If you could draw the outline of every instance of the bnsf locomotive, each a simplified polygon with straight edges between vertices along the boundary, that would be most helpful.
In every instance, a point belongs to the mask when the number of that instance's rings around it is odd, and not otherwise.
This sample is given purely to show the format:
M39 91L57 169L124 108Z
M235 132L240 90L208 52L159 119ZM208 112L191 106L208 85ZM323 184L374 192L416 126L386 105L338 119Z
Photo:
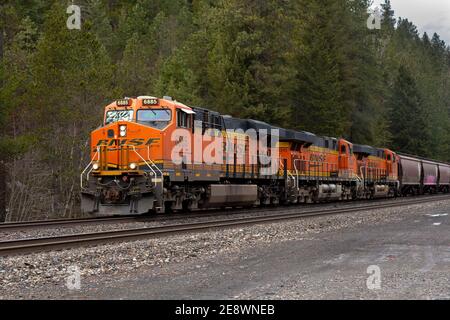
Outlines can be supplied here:
M91 161L81 175L81 189L82 211L97 215L119 215L155 213L177 210L247 206L270 204L287 204L321 202L332 200L366 199L428 193L450 192L450 165L413 156L399 154L389 150L354 144L344 139L317 136L311 133L274 127L264 122L248 119L238 119L202 108L189 107L168 97L162 99L146 96L117 100L105 108L103 125L91 133ZM216 142L233 144L234 155L223 163L196 161L194 152L182 152L182 161L174 161L173 151L181 143L187 143L190 138L201 151L209 147L213 139L197 139L194 133L198 128L202 137L214 133ZM257 148L264 148L266 154L277 153L277 170L271 173L260 160L250 159L251 139L257 139ZM183 129L188 138L173 139L175 131ZM272 143L272 133L276 132L276 152ZM252 129L258 134L253 138L245 133ZM237 150L240 150L243 161L238 161ZM265 130L269 133L266 137L257 133Z

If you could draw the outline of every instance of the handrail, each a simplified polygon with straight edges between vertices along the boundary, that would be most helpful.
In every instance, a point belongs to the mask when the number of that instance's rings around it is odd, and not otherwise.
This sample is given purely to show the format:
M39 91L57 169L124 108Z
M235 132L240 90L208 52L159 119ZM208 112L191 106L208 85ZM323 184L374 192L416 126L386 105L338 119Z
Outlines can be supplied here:
M91 166L94 161L94 157L95 159L96 155L99 155L99 148L101 147L97 147L97 151L96 152L89 163L85 168L80 175L80 186L82 190L83 188L83 176L87 169ZM87 179L89 179L89 175L92 170L92 168L90 169L87 175ZM99 161L99 159L96 160Z
M314 172L315 173L331 173L333 169L337 167L337 164L328 162L313 161L304 159L294 159L294 169L296 170L296 174L298 175L298 171L297 162L303 163L316 164L317 164L319 168L321 164L322 166L322 167L318 169L317 170L315 165ZM311 168L308 169L310 170L301 170L300 172L300 176L302 172L311 172ZM326 170L322 169L324 168L323 166L326 165ZM310 173L309 176L311 176Z
M360 169L361 174L365 181L376 180L383 180L382 178L383 176L386 180L388 178L388 174L387 170L383 168L379 168L371 166L361 166ZM364 168L364 173L363 171Z
M149 146L148 147L148 159L146 159L136 150L136 146L132 145L123 144L117 150L123 148L121 147L126 147L131 148L134 153L144 162L151 171L156 179L152 179L152 181L156 187L158 185L158 181L159 175L161 178L159 183L163 184L163 173L155 163L150 159L150 155ZM91 166L97 156L97 161L100 161L100 147L98 147L96 152L89 163L85 168L80 175L80 185L83 189L83 179L86 172L90 167L86 177L89 181L89 176L93 169Z
M299 160L303 160L301 159L294 159L294 162L293 162L296 175L296 180L297 188L298 190L299 183L299 179L298 170L296 165L296 161Z
M132 145L124 145L131 147L133 151L137 154L139 158L144 161L144 162L154 174L155 178L158 178L158 174L157 173L153 168L154 167L158 170L161 175L161 184L163 183L162 178L163 174L162 172L151 159L147 159L151 164L151 165L136 151L136 147ZM154 180L155 186L156 188L158 181L155 179L151 179Z
M157 169L161 175L162 177L163 173L159 168L150 158L150 145L148 145L147 148L147 154L148 158L147 158L152 164Z
M288 171L290 170L286 170L287 173L290 178L292 178L292 179L294 182L294 188L298 188L297 187L296 181L297 182L293 175ZM284 159L280 159L280 168L281 166L284 171L284 164L282 160Z
M364 188L366 188L366 183L365 174L363 172L363 168L365 167L361 166L360 169L360 173L363 183Z

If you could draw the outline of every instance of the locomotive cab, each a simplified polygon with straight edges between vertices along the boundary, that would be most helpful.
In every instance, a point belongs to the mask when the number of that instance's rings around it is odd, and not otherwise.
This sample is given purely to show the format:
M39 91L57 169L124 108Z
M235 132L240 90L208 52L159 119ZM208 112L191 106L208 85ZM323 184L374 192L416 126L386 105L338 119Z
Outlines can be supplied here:
M384 149L385 159L386 159L387 175L388 179L392 181L397 181L398 179L398 156L392 151L388 149Z
M341 177L352 178L356 169L356 158L353 152L353 144L349 142L344 139L339 139L338 143L339 163L339 173Z

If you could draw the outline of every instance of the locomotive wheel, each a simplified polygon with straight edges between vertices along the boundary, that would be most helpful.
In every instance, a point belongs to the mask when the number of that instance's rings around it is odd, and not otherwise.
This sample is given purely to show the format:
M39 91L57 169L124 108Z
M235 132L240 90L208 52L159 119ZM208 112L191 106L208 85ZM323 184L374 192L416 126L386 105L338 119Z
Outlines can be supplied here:
M164 207L164 212L165 214L169 214L173 213L173 207L172 209L173 203L172 201L166 201Z
M182 203L182 211L185 212L190 212L191 210L191 201L189 200L183 200Z

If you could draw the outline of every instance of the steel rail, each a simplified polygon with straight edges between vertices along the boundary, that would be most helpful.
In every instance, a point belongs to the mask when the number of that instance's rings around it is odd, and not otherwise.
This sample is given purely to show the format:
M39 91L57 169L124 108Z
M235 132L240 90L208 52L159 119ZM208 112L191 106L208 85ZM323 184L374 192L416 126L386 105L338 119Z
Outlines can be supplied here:
M138 216L114 216L112 217L103 217L85 218L63 219L56 219L42 220L28 221L12 222L0 223L0 231L8 231L21 230L33 228L58 227L71 226L80 224L105 223L128 222L132 222L140 217Z
M243 209L237 208L226 210L218 209L200 210L187 213L156 215L149 216L143 215L112 216L106 217L77 218L65 219L55 219L28 221L10 222L0 223L0 232L42 228L72 227L87 224L123 223L142 222L150 222L164 220L175 220L193 218L200 218L225 215L251 213L256 210L259 213L283 210L286 211L296 211L300 208L302 209L307 207L273 207L263 208L259 207ZM320 203L320 205L328 205L337 204L341 205L362 203L370 200L361 199L357 201L347 202L330 202ZM424 198L412 198L415 199L431 199L434 201L449 199L449 195L435 195ZM381 198L374 201L393 201L393 198L385 199ZM395 200L399 203L404 203L412 200ZM316 204L306 204L309 205L318 205Z

